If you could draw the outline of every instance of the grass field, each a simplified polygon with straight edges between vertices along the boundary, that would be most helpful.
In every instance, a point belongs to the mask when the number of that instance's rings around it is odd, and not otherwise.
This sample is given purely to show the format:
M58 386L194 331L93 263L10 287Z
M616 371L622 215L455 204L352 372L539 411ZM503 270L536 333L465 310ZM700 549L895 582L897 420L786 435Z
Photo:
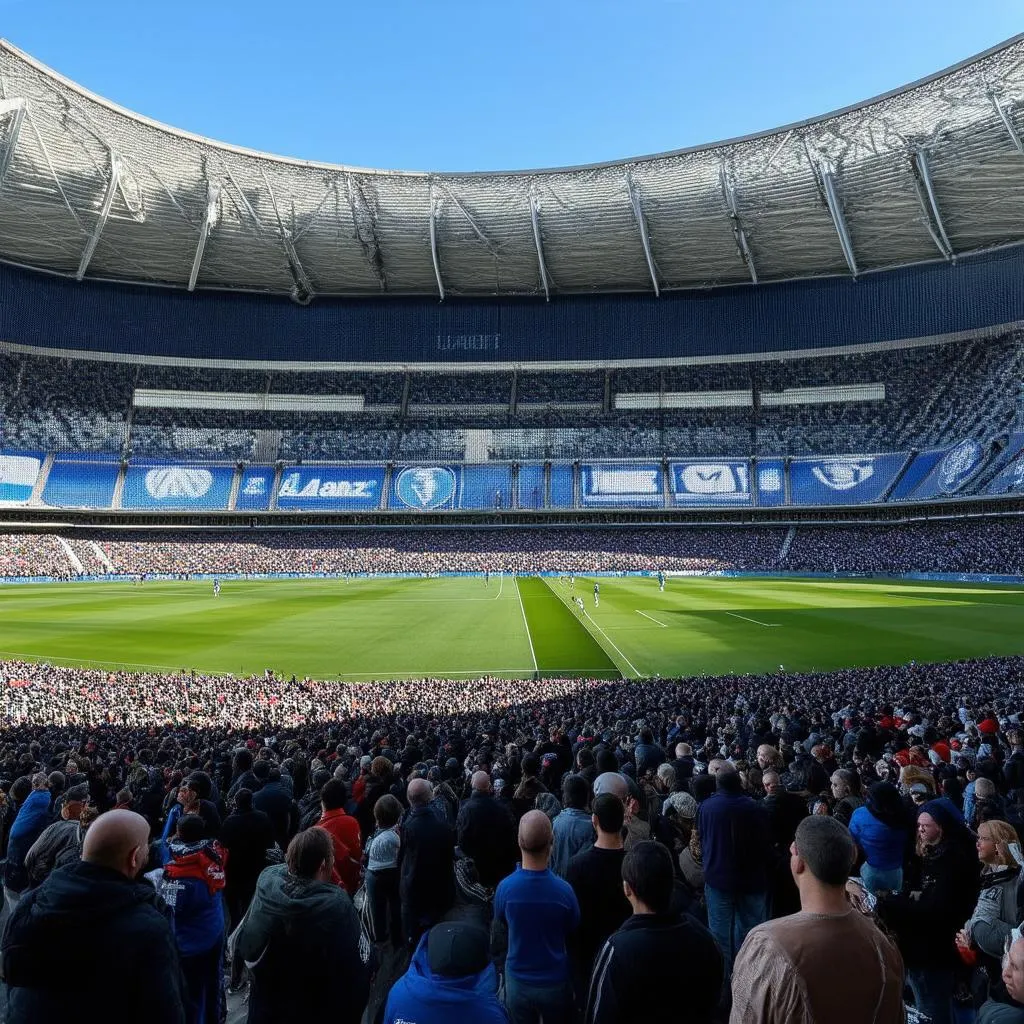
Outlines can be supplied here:
M1024 589L999 586L749 578L671 578L662 594L653 578L601 579L600 607L594 607L592 579L577 577L575 593L586 602L583 613L574 606L567 586L558 579L502 577L484 585L482 578L226 581L216 600L209 583L167 582L0 586L0 657L63 663L246 674L267 669L325 679L415 678L425 676L534 675L636 676L816 669L1024 653Z

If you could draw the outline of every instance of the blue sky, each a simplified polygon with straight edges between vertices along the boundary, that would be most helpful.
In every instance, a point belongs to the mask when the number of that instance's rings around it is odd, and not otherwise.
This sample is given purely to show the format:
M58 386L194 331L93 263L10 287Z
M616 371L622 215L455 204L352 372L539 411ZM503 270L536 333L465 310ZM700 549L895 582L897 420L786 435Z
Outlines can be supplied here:
M0 35L84 86L147 116L217 139L285 155L365 166L426 170L512 169L582 163L667 150L774 127L867 98L953 64L1024 29L1020 0L741 0L418 0L269 2L265 0L99 0L0 0Z

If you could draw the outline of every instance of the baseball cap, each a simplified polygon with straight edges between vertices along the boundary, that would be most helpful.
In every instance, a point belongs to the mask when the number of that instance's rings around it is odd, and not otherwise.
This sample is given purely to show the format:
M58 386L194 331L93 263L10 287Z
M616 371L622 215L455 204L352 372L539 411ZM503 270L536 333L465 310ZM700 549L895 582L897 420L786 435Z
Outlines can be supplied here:
M628 794L628 784L626 778L618 772L605 772L597 777L593 785L594 796L610 793L624 800Z
M428 962L431 972L447 977L463 977L479 973L489 964L489 937L486 931L476 926L460 922L443 922L430 929L427 941Z

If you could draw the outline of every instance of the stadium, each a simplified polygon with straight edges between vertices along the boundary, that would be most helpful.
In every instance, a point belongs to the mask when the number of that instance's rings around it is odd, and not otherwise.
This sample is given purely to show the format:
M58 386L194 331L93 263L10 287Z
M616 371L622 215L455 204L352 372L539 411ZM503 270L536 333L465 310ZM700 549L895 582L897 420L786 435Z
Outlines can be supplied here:
M401 799L423 777L455 791L482 770L517 792L516 818L535 813L523 794L535 768L552 796L582 747L613 751L640 778L640 744L655 745L676 769L730 757L762 798L753 749L773 742L796 757L786 785L806 798L822 791L812 769L863 775L855 791L917 766L936 797L944 781L974 785L976 761L1019 758L1024 639L1024 34L897 91L809 120L710 145L609 163L505 173L404 173L286 159L213 141L120 108L0 40L0 776L8 783L41 769L40 741L55 770L92 754L94 804L108 810L144 748L147 782L197 770L226 798L242 742L309 787L278 844L287 849L305 795L321 810L311 762L365 785L370 765L386 757ZM1002 816L1012 819L1024 775L1001 786ZM101 784L97 750L112 756ZM973 760L950 761L950 740Z

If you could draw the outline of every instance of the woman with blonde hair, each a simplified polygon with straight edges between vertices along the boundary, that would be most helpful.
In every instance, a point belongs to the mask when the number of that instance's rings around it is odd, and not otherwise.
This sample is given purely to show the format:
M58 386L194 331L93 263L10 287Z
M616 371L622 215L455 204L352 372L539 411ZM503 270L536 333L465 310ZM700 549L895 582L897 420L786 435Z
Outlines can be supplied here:
M973 913L956 937L956 942L962 958L969 963L976 959L970 953L981 953L985 967L997 968L1006 940L1017 923L1017 891L1021 875L1022 855L1016 832L1010 824L1001 820L990 820L979 824L976 843L977 855L982 867L980 879L981 890Z

